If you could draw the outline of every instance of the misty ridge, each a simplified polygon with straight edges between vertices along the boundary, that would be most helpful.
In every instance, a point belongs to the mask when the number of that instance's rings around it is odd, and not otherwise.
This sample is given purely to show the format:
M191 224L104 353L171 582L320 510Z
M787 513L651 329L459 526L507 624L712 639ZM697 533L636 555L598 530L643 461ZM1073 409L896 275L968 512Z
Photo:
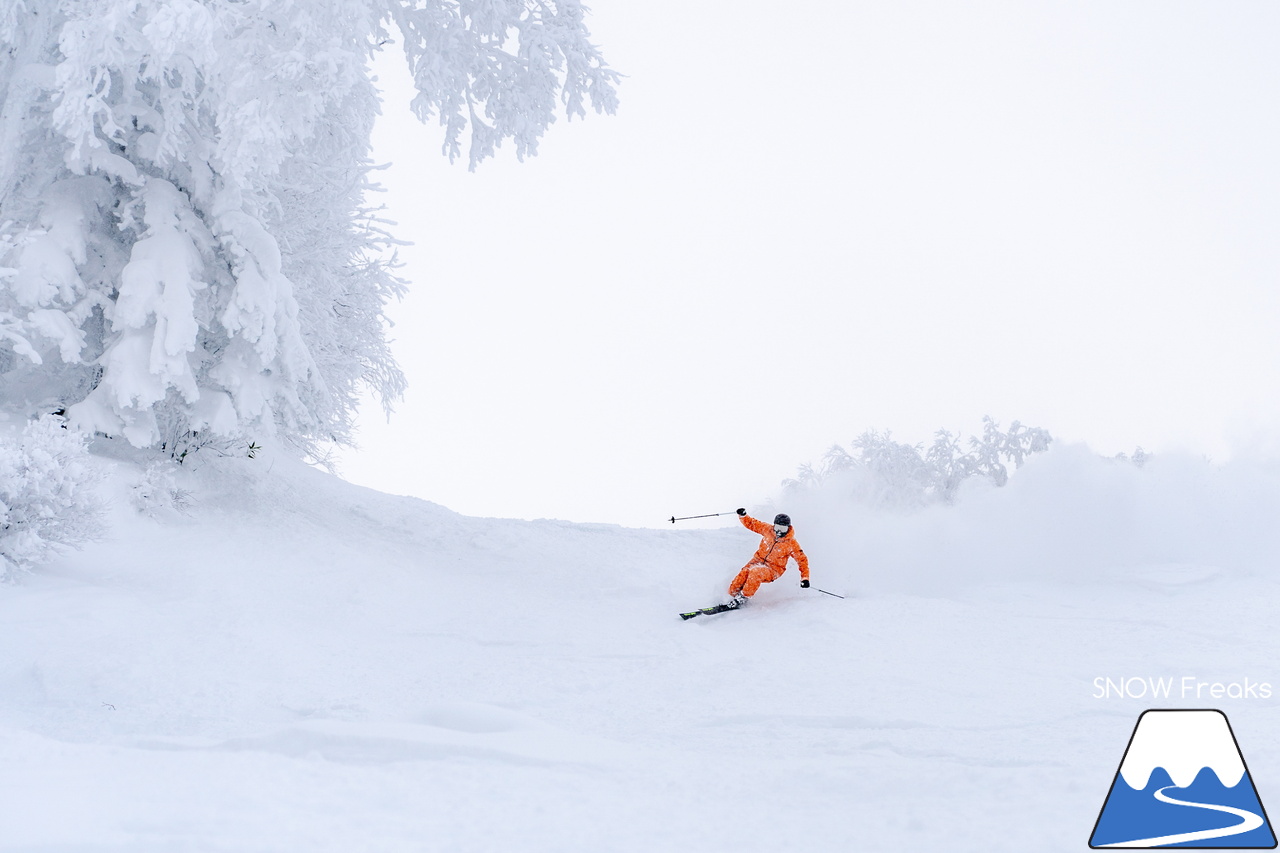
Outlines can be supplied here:
M1223 577L1271 572L1280 554L1280 534L1271 522L1280 511L1280 464L1263 454L1242 454L1221 465L1191 454L1134 452L1106 458L1084 445L1055 442L1047 430L1012 422L1006 430L988 416L982 435L965 439L940 430L930 446L895 441L889 432L866 431L846 448L833 447L820 466L804 465L760 511L786 511L795 518L807 550L816 560L857 567L860 586L868 592L925 592L1020 580L1067 582L1138 581L1159 590L1205 583ZM131 498L140 513L173 519L187 513L189 493L177 485L177 472L199 461L200 455L177 459L128 446L127 442L71 433L60 418L50 415L21 429L13 423L0 434L0 497L8 511L0 535L0 567L10 575L99 537L109 526L94 485L104 477L105 456L140 464L146 472ZM253 458L256 445L232 449L204 448L203 455Z
M868 591L928 592L989 583L1040 580L1068 583L1134 581L1162 590L1211 582L1222 577L1272 573L1280 555L1280 534L1272 521L1280 512L1280 461L1264 449L1242 451L1223 464L1189 452L1149 453L1139 447L1130 454L1102 456L1084 444L1055 441L1047 430L1013 421L1006 430L987 416L982 435L965 439L941 429L930 445L896 442L890 432L866 431L846 448L834 445L819 465L803 465L767 506L788 512L803 526L806 549L820 559L860 566Z

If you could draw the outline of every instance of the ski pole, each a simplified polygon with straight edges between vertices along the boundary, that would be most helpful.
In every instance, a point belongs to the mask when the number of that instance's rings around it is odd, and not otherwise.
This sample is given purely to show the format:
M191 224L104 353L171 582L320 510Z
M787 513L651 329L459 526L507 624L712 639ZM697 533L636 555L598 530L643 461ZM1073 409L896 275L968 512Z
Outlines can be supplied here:
M814 587L814 589L825 594L842 599L845 599L845 597L819 588Z
M735 510L731 512L717 513L712 514L678 518L673 516L670 520L673 524L678 521L721 516L737 514Z

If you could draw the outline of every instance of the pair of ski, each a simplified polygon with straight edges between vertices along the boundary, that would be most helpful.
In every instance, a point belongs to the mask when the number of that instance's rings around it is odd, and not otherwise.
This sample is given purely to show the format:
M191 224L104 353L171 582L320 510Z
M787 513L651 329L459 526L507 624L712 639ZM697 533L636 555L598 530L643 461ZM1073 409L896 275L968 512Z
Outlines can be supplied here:
M726 604L722 603L714 606L679 614L684 621L700 615L711 615L738 609L742 606L736 603L730 604Z
M688 620L700 615L712 615L732 610L739 609L743 604L735 602L733 603L726 603L679 614L683 620ZM843 599L846 597L826 590L814 587L815 591L837 598Z

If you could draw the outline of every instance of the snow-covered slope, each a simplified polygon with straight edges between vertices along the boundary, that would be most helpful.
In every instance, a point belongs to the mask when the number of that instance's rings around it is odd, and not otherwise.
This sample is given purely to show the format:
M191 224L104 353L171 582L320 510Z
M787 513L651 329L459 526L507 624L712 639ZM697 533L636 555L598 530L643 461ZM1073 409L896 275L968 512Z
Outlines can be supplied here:
M136 513L128 497L142 470L112 460L113 538L0 588L0 850L9 851L719 851L1083 850L1137 715L1153 700L1094 698L1096 677L1192 675L1209 682L1249 678L1280 684L1271 629L1277 586L1264 568L1276 555L1270 533L1249 516L1196 532L1204 505L1275 508L1270 479L1253 477L1206 481L1202 471L1109 469L1055 450L1002 490L968 496L961 506L905 516L793 512L819 586L852 596L845 601L798 588L794 569L741 612L682 623L676 612L715 601L756 540L737 526L715 531L631 530L611 526L464 518L436 505L355 487L286 459L209 459L183 483L193 492L191 513L154 520ZM1273 700L1223 700L1264 800L1280 787L1280 729ZM1143 536L1177 533L1162 549Z

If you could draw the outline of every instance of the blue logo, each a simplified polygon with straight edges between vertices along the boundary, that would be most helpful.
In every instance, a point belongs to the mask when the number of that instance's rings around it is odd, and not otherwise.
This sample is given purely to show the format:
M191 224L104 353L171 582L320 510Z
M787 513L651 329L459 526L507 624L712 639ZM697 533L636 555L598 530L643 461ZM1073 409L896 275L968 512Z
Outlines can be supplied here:
M1147 710L1140 716L1096 823L1089 846L1093 848L1151 849L1168 847L1210 849L1276 849L1276 839L1225 713L1217 710Z

